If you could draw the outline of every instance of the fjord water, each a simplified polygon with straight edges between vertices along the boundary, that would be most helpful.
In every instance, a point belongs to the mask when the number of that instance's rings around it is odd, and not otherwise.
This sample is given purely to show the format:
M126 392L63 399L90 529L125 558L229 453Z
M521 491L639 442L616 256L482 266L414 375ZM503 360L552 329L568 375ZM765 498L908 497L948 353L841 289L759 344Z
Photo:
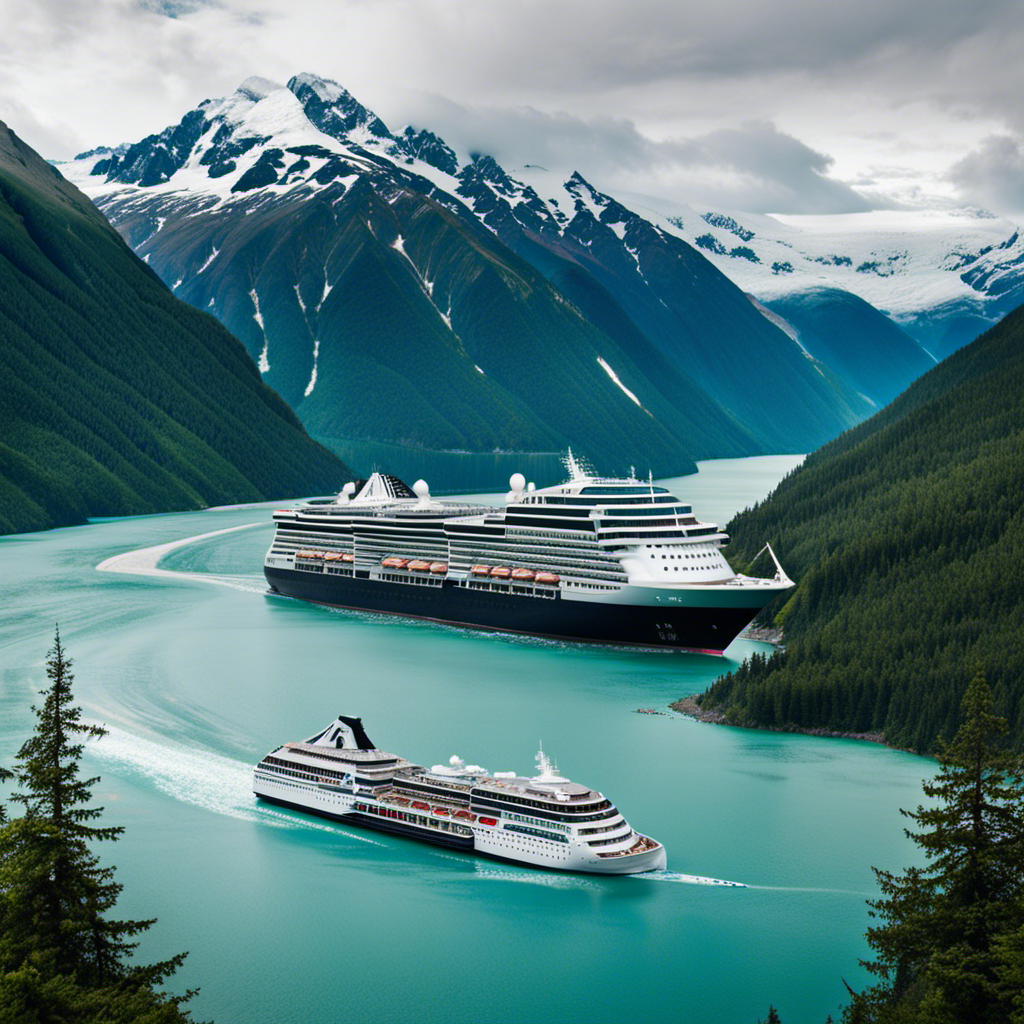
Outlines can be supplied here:
M897 869L914 859L897 809L916 805L930 762L865 743L719 728L670 714L636 714L696 691L763 645L737 640L723 658L600 648L497 635L318 607L266 594L260 566L272 533L267 505L93 523L84 527L0 539L5 611L0 621L0 764L7 764L33 723L29 707L45 680L43 661L57 621L75 665L76 694L88 717L106 723L111 735L86 747L85 770L103 776L95 791L108 823L128 825L124 839L100 850L126 887L118 912L160 921L142 940L141 955L153 960L187 948L191 955L171 987L201 986L194 1016L224 1024L263 1022L619 1021L753 1023L774 1003L789 1022L820 1022L844 1000L843 980L860 985L867 897L875 895L871 864ZM669 871L663 875L605 878L537 871L451 853L254 804L250 767L273 746L310 735L340 712L359 715L376 745L430 765L457 753L490 769L530 773L539 740L568 777L604 791L636 827L666 843ZM701 464L701 473L671 483L702 518L725 522L733 511L762 497L797 459L776 457ZM98 563L121 552L250 524L176 549L159 562L173 576L96 572ZM719 889L686 884L681 874L748 882L749 888Z

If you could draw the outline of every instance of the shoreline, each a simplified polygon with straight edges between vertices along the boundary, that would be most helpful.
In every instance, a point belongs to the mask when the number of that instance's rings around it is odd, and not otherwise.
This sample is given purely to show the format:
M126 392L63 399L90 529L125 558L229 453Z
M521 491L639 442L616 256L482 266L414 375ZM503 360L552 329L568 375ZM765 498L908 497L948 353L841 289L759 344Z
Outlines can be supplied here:
M883 734L878 732L860 733L831 730L823 728L806 729L793 726L777 726L749 725L727 722L725 713L720 710L705 710L698 706L693 696L686 696L668 705L674 711L699 722L767 732L789 733L827 738L840 738L875 743L891 749L926 757L929 756L887 744Z

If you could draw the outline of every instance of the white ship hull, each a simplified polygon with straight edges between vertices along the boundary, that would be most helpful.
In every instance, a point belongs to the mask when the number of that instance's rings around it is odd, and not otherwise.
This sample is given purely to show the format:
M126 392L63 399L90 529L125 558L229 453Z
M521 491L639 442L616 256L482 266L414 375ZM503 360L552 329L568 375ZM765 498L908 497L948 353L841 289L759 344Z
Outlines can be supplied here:
M447 808L448 814L436 814L434 808L446 806L433 800L428 810L418 810L398 804L392 799L363 795L335 785L274 777L256 767L253 790L258 798L359 827L367 827L432 844L536 867L563 871L608 874L630 874L666 869L666 852L662 845L632 831L623 818L622 826L627 832L621 841L605 847L602 857L584 840L567 833L560 839L549 839L531 834L519 823L495 811L494 826L483 824L478 814L475 821L461 820L452 816L455 808Z

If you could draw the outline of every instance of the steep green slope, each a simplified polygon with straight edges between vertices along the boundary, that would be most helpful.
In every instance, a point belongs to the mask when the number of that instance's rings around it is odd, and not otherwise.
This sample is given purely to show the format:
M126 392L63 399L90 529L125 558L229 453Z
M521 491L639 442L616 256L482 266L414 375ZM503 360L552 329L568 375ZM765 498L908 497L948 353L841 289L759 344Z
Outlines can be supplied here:
M82 522L86 516L144 513L315 492L338 486L347 470L334 456L309 439L284 401L264 384L244 349L216 320L179 301L129 249L92 203L0 122L0 464L0 533Z
M787 652L750 663L715 683L698 701L704 709L724 709L732 722L767 726L882 733L889 744L925 751L934 749L939 734L951 737L959 723L959 706L966 684L980 664L996 693L998 710L1009 719L1016 747L1024 745L1024 307L925 375L882 413L814 453L762 504L739 515L729 527L736 566L753 558L767 538L799 586L776 617L785 626Z
M891 401L914 380L934 366L935 362L913 338L877 309L853 294L840 289L819 287L766 301L765 305L797 329L801 343L809 353L880 407Z
M177 286L176 294L200 309L211 309L240 340L315 438L399 444L430 451L491 453L496 451L553 452L572 446L589 454L603 472L626 471L631 464L678 474L694 471L694 458L764 451L749 432L641 335L622 344L595 326L539 273L473 219L412 188L390 184L386 193L366 177L332 181L317 190L296 189L267 201L262 192L247 193L206 213L176 197L155 208L131 190L116 194L104 207L133 246L143 237L152 267ZM160 230L154 231L154 211L159 210Z

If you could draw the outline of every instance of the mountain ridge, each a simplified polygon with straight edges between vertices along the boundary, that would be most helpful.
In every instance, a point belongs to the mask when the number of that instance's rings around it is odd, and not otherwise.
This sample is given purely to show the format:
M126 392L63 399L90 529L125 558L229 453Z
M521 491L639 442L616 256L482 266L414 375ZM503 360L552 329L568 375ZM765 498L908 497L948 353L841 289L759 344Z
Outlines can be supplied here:
M135 150L82 157L74 172L127 239L180 296L220 316L314 432L337 436L339 425L327 423L326 392L346 410L346 436L434 447L514 448L527 437L532 451L575 445L606 456L617 469L646 458L662 472L691 471L694 458L805 450L869 415L872 403L757 313L739 291L684 242L598 194L577 171L550 202L480 153L453 176L458 157L439 137L424 129L391 130L340 86L306 73L255 101L246 92L203 104L165 132L144 141L148 159ZM327 265L349 244L364 252L387 205L403 214L377 241L408 258L408 281L390 278L416 317L438 318L427 334L448 363L460 354L465 406L487 408L492 401L517 411L513 429L488 440L436 435L382 424L373 408L355 417L360 397L330 381L326 365L345 366L340 315L329 332L321 322L336 284ZM439 288L433 266L440 247L457 246L463 283L478 282L477 290ZM378 337L375 352L363 345L362 371L391 380L396 369L386 338ZM311 229L313 203L326 247L319 261L287 237ZM466 304L469 295L521 327L516 337L482 321ZM513 374L500 352L512 344L544 359ZM366 189L379 197L378 221L365 216L360 230L345 205L368 200ZM243 260L245 281L225 263L239 259L239 232L252 237L254 223L266 231L257 247L250 243ZM350 288L343 321L360 325L380 312L359 307ZM444 219L447 239L431 227L432 249L420 249L418 222ZM589 410L603 405L614 411L616 430L600 429ZM590 424L591 436L572 436L565 425ZM767 387L780 397L769 411L760 399ZM576 412L556 416L555 393ZM494 377L485 393L470 373ZM548 391L530 385L529 376L544 375ZM586 370L571 353L587 350ZM377 251L377 266L394 262ZM553 351L570 353L561 366ZM715 299L703 306L702 289Z
M0 394L0 533L81 523L89 516L167 511L317 492L337 485L347 471L341 462L310 440L287 405L264 384L241 347L216 320L175 299L153 271L137 258L90 200L0 122L0 365L6 382Z

